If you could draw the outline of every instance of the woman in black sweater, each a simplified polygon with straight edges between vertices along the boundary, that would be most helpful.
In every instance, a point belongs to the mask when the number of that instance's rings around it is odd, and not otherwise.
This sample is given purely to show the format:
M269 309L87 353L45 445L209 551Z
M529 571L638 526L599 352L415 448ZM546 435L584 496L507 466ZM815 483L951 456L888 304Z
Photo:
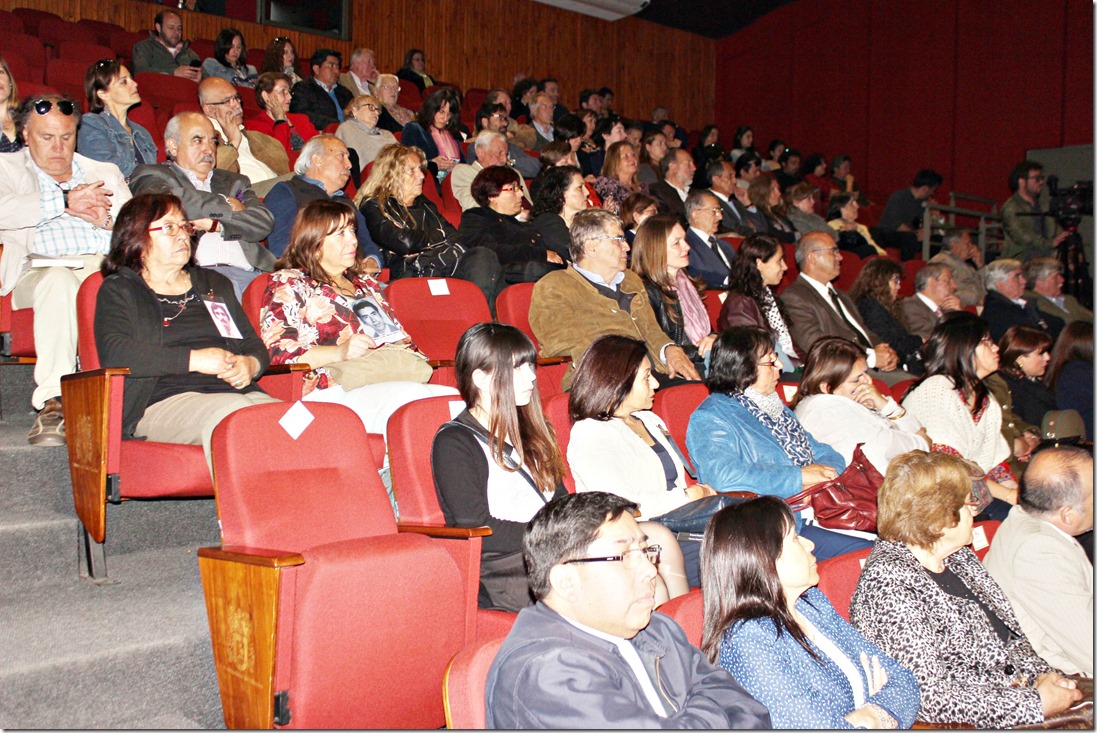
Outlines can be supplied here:
M897 307L897 296L902 276L902 267L896 262L887 258L877 257L866 262L850 290L850 296L854 301L866 326L895 350L903 367L914 377L920 376L924 371L922 355L922 339L908 330Z

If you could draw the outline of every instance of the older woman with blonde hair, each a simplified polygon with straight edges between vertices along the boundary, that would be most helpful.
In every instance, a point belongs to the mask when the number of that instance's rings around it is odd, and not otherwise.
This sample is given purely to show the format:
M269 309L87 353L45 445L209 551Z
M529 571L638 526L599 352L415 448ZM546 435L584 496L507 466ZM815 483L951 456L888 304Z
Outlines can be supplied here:
M1001 587L989 575L971 548L974 505L969 465L959 457L914 450L892 461L878 495L878 540L863 569L851 605L851 621L862 634L914 674L921 691L920 719L942 724L964 724L980 728L1006 728L1014 726L1039 726L1048 716L1063 711L1082 697L1074 682L1060 675L1035 653Z
M0 55L0 127L3 131L0 135L0 153L15 152L23 147L23 143L19 138L14 119L14 112L18 108L20 101L17 84L5 59Z
M371 95L358 95L345 107L345 121L338 126L335 135L346 144L347 148L356 151L360 168L364 167L375 160L381 149L389 145L398 144L393 133L378 126L382 108L380 101Z
M618 214L622 202L632 193L647 193L646 186L637 179L638 161L636 150L627 140L621 140L610 145L606 152L601 174L595 179L594 186L595 191L602 200L602 208Z

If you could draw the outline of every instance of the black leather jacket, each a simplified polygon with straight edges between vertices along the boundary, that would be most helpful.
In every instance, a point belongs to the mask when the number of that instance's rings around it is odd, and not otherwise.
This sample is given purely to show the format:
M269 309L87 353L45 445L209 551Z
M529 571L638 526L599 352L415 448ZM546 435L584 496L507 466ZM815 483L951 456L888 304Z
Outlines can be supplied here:
M700 354L696 345L691 342L685 331L683 316L680 303L668 304L661 290L656 284L644 279L644 285L650 304L663 331L674 343L682 348L698 369L699 373L704 374L704 359Z
M385 203L386 216L382 211L380 202L374 199L367 199L360 205L373 241L386 253L386 263L390 270L392 280L404 276L404 261L406 257L417 254L427 247L444 242L458 240L457 231L429 199L420 194L405 210L393 198Z

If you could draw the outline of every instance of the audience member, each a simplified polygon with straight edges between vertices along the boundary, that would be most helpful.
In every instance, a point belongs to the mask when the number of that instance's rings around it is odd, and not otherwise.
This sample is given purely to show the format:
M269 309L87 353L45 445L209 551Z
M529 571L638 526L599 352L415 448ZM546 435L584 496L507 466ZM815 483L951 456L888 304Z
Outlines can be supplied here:
M494 131L507 136L507 157L509 164L517 170L523 178L533 179L540 173L541 165L537 158L532 157L518 144L510 141L507 125L509 119L505 108L502 104L485 102L476 115L476 127L477 133L485 129ZM467 153L468 163L476 163L476 146L470 146Z
M353 93L356 97L364 95L377 96L378 92L376 85L378 81L379 73L374 52L368 48L360 47L353 50L349 58L349 70L341 74L338 82Z
M633 193L626 197L622 203L618 213L624 229L627 242L631 246L635 238L637 228L648 218L658 213L658 203L656 199L646 194L640 193Z
M1055 393L1058 409L1076 409L1082 416L1086 429L1086 438L1094 440L1094 380L1093 355L1094 331L1092 325L1077 320L1065 326L1053 349L1047 377L1048 384Z
M23 147L23 142L18 134L14 118L20 102L18 87L6 60L0 55L0 153L16 152Z
M857 222L860 206L854 193L838 192L831 195L827 215L828 225L836 231L838 246L842 251L852 253L863 259L876 255L886 256L885 250L877 244L866 226Z
M679 626L661 614L653 614L659 545L650 545L632 515L638 505L606 492L588 492L556 498L534 515L522 539L535 606L523 609L491 665L486 682L486 720L488 728L636 728L643 727L768 728L771 724L767 709L748 695L726 671L713 667L687 639ZM657 672L650 671L644 659L658 660Z
M520 150L534 149L537 137L536 133L530 125L517 122L512 115L512 99L510 94L506 89L497 88L489 91L485 104L499 104L504 107L506 114L506 124L504 129L500 130L506 134L509 142L516 146ZM531 120L531 115L527 113L526 118Z
M131 188L135 195L149 193L174 195L182 201L183 213L199 234L195 258L198 265L223 275L232 281L238 300L248 284L260 273L272 271L275 258L261 243L272 231L274 218L256 194L245 176L214 167L217 136L209 119L198 112L184 112L170 119L163 134L169 163L137 166L131 178ZM206 81L227 84L221 79L211 79Z
M427 87L434 86L437 82L426 72L425 53L419 49L412 48L405 53L404 63L397 73L398 78L413 84L418 88L420 94L424 94Z
M533 150L542 150L545 146L554 141L554 122L560 118L555 115L556 106L549 94L542 92L534 96L530 104L530 122L536 134Z
M1047 332L1022 326L1014 326L1007 330L999 342L999 369L996 375L1007 385L1011 398L1013 412L1028 425L1033 426L1040 438L1040 427L1047 412L1056 409L1055 395L1048 387L1044 380L1051 357L1049 352L1053 343Z
M471 191L472 181L484 168L498 166L509 167L508 148L504 133L483 129L469 148L469 155L471 159L473 149L477 150L475 162L455 164L451 175L451 185L454 196L463 211L479 206ZM515 170L515 174L519 180L520 192L528 205L531 200L530 195L520 174Z
M359 165L362 170L376 158L382 148L397 143L395 136L387 130L378 127L382 106L377 98L367 95L361 95L354 98L345 109L345 121L338 126L334 135L344 142L348 149L354 150L357 155Z
M219 137L220 142L216 149L216 168L244 175L253 185L291 173L287 151L277 139L269 135L246 129L242 121L243 115L242 102L236 87L223 79L212 77L202 80L198 87L198 97L203 113L211 123Z
M737 162L738 158L745 153L754 153L754 134L752 128L744 125L736 128L732 141L732 149L729 154L732 163Z
M91 159L116 165L127 179L137 165L156 162L158 152L151 135L143 126L128 120L128 109L141 102L137 84L127 69L116 60L103 60L91 65L85 76L85 89L88 113L82 116L78 134L77 146L81 154Z
M214 42L214 56L204 59L201 69L203 79L213 77L222 79L237 87L253 87L258 74L254 66L246 63L246 46L241 32L237 29L229 27L220 31Z
M974 315L961 310L944 315L924 346L925 374L907 393L902 404L926 429L933 440L933 450L959 456L977 465L986 475L987 484L994 501L983 511L987 518L1002 520L1016 501L1017 483L1007 463L1013 452L1001 433L1002 413L1000 405L989 393L983 380L999 368L998 346L989 336L985 323Z
M752 326L769 330L774 337L774 349L783 372L793 373L803 362L793 343L783 303L775 295L775 288L779 285L787 269L783 247L773 236L753 233L744 239L731 265L727 296L721 308L717 324L718 330L723 331L733 326Z
M878 494L878 539L863 569L850 607L851 619L859 631L916 676L921 693L920 718L932 724L967 724L981 729L1040 724L1047 716L1066 709L1082 696L1074 682L1060 676L1034 652L1005 594L971 550L973 514L972 481L966 462L952 456L914 450L892 462Z
M876 227L883 233L905 233L909 236L895 238L887 245L899 247L903 252L902 259L913 259L919 246L918 237L913 235L920 231L926 222L926 206L944 179L935 170L923 169L917 172L910 187L897 190L890 196Z
M1093 568L1080 544L1073 538L1093 529L1093 455L1079 447L1061 446L1040 451L1032 460L1023 480L1019 501L999 528L984 562L986 569L1003 590L1016 613L1021 629L1041 658L1067 674L1093 675Z
M589 110L594 113L597 118L605 117L605 107L604 100L598 89L584 89L579 94L580 109L584 109Z
M376 83L377 95L383 106L378 126L394 134L403 130L404 126L413 121L416 114L411 110L399 105L397 101L400 89L399 78L392 74L379 74Z
M95 341L103 368L127 368L122 431L123 437L203 446L208 464L213 430L224 416L251 405L276 402L255 383L269 364L268 354L240 305L231 282L218 273L196 265L191 246L192 229L178 196L157 193L135 196L119 213L110 251L103 263L104 279L96 300ZM217 310L230 316L223 322L213 318Z
M459 391L466 407L454 420L443 425L435 435L431 452L432 465L446 468L433 473L439 503L448 525L464 527L489 526L493 532L484 538L480 561L478 607L516 612L532 602L522 555L522 536L527 523L548 500L568 495L562 484L566 468L552 428L543 415L536 382L536 350L528 338L515 327L499 323L479 323L468 329L458 342L455 366Z
M131 50L131 56L134 73L151 72L180 76L198 82L201 77L201 61L198 56L190 47L190 42L182 40L183 28L181 15L169 10L164 10L156 14L154 21L154 30L150 32L149 38L136 42Z
M638 120L632 119L623 119L623 123L626 131L626 138L637 150L641 150L641 143L644 132L644 128L643 123Z
M274 138L282 145L288 155L301 150L305 144L318 133L307 115L289 111L292 100L291 90L292 82L289 76L282 72L263 72L256 81L255 86L256 101L261 111L244 122L246 129Z
M901 367L914 377L923 374L923 360L921 352L924 338L911 332L907 327L897 299L903 273L902 267L896 262L888 258L875 258L866 262L851 287L849 295L856 305L866 327L895 349Z
M556 78L548 77L541 81L541 88L542 92L548 95L552 103L556 107L553 111L554 116L554 120L564 115L569 113L568 108L560 103L561 94L559 82Z
M763 172L770 173L780 169L779 159L784 152L787 146L781 139L772 139L767 149L767 157L763 160L762 167Z
M567 143L576 157L576 164L578 168L578 161L577 154L583 142L585 127L582 119L578 115L568 114L555 121L553 133L553 142L560 142Z
M837 233L829 226L824 218L815 212L815 202L818 196L819 189L813 184L803 181L789 187L785 194L789 205L786 210L788 219L796 230L801 236L810 232L824 232L837 242Z
M1062 287L1064 283L1062 263L1054 257L1037 257L1025 262L1023 270L1027 288L1025 295L1026 299L1035 301L1038 310L1043 313L1060 319L1067 323L1078 320L1093 323L1093 312L1080 304L1075 296L1062 293Z
M599 120L592 137L594 142L598 147L593 152L587 153L580 151L579 158L584 175L600 176L603 172L603 167L609 146L620 141L627 142L623 121L617 117L607 117Z
M601 173L594 182L594 189L602 201L602 208L615 214L619 214L621 202L633 193L647 193L648 189L637 178L638 160L636 151L629 142L622 139L610 145L604 163L601 167Z
M49 94L24 99L15 115L16 130L27 146L14 153L0 155L0 199L6 202L0 214L0 237L5 245L0 252L0 295L12 294L12 308L33 308L35 323L49 326L34 329L35 363L32 405L39 413L27 437L30 445L65 446L65 430L61 399L61 376L75 371L77 342L76 295L82 281L98 270L103 255L109 251L114 216L131 195L119 168L75 153L80 106L63 95ZM35 260L47 261L51 256L80 259L83 267L39 266Z
M871 376L892 384L906 379L910 376L898 368L899 362L895 350L887 343L882 341L865 326L853 301L849 296L833 287L831 282L840 273L842 256L832 237L819 233L810 233L803 236L797 246L795 255L800 274L781 294L780 298L789 317L789 328L798 353L806 354L817 339L826 336L838 336L854 342L864 349Z
M833 448L815 439L782 402L776 391L781 371L771 332L767 329L737 325L721 332L712 349L706 383L710 393L691 415L687 431L687 448L697 470L699 480L719 492L746 491L787 498L814 484L836 478L847 464ZM796 523L798 532L816 544L820 560L869 546L866 540L823 528L797 512Z
M423 101L414 121L405 125L401 139L401 145L418 147L425 153L431 173L438 184L458 164L464 162L460 146L459 117L460 105L456 94L452 87L443 87L431 92Z
M830 174L827 179L831 193L842 193L855 194L859 204L868 202L861 199L859 187L851 171L852 163L850 156L843 154L835 156L831 161Z
M1013 168L1009 176L1008 183L1013 195L1001 206L1002 228L1004 240L1000 256L1025 262L1035 257L1056 256L1058 247L1069 234L1059 226L1055 218L1047 214L1041 198L1046 178L1043 172L1043 165L1036 161L1026 159Z
M513 87L512 96L512 108L517 116L524 116L528 119L531 119L531 106L535 97L539 92L539 84L537 80L529 77L524 77L516 81Z
M791 221L787 218L784 204L778 184L770 175L756 177L749 185L747 195L752 205L764 219L766 226L766 232L776 237L783 243L793 244L798 240L799 236Z
M599 149L593 138L594 131L600 117L597 113L590 109L581 107L576 114L583 126L583 131L580 142L580 145L576 152L589 154Z
M302 80L297 71L297 55L293 44L287 37L277 37L270 42L265 51L259 70L260 75L269 72L276 72L284 74L289 79L290 87Z
M836 337L826 337L818 340L809 353L799 387L791 405L797 417L811 435L835 449L848 464L852 461L855 449L860 443L865 456L881 474L885 473L891 460L911 450L928 450L931 446L931 440L917 418L902 407L889 395L880 394L869 374L863 351L850 341Z
M762 173L761 164L761 158L756 154L752 152L747 152L740 156L734 163L738 186L744 190L748 188L750 183Z
M729 285L730 268L736 256L735 252L729 243L715 236L720 227L722 216L722 209L717 198L707 190L692 191L686 198L685 206L686 218L689 228L685 235L685 243L688 253L688 274L704 281L707 287L725 291ZM678 219L672 215L666 215Z
M290 112L305 114L312 123L315 129L322 132L332 123L342 123L345 118L343 111L355 94L337 82L342 61L340 52L331 49L321 48L314 52L310 58L311 77L300 81L292 86Z
M935 326L945 313L961 309L961 302L956 295L957 288L951 267L945 263L931 261L921 267L915 275L914 289L915 294L900 301L899 308L908 330L923 340L928 339ZM900 278L903 271L900 267Z
M693 183L694 187L704 187L706 182L699 179L698 175L703 177L709 165L714 161L725 159L726 153L719 143L719 129L714 123L702 127L697 143L692 152L697 172Z
M733 165L725 160L715 160L710 162L705 172L709 191L718 201L722 212L720 223L721 230L740 236L746 236L755 232L757 222L735 196L737 180Z
M929 263L942 263L949 266L956 285L956 296L959 300L961 307L981 306L986 292L979 269L983 266L983 255L979 248L971 239L971 231L966 229L948 231L943 238L941 251L930 259Z
M774 174L783 194L790 188L803 180L801 169L802 153L794 148L786 148L779 158L779 167Z
M362 212L352 204L343 192L352 171L347 147L335 136L321 134L312 138L304 147L296 162L294 176L273 186L264 200L264 204L274 217L274 226L267 239L269 251L280 258L286 251L298 213L311 201L331 198L346 204L354 211L355 227L358 243L357 254L362 260L363 273L373 276L384 266L384 256L371 237Z
M1012 325L1021 325L1044 330L1055 340L1064 326L1064 319L1039 310L1035 301L1024 298L1025 282L1021 262L1015 259L1000 258L983 267L983 276L987 291L982 316L989 326L991 337L998 341Z
M817 187L820 193L816 200L816 213L822 216L826 213L829 207L829 198L831 193L829 180L826 176L827 164L826 157L818 152L808 157L804 162L802 168L804 181Z
M651 130L644 133L641 141L639 158L638 177L640 182L650 186L662 180L662 172L661 163L668 151L667 139L663 133L657 130Z
M675 216L658 214L645 220L638 230L632 247L631 268L643 281L647 296L661 328L690 358L699 374L705 374L708 357L715 338L707 311L701 297L705 285L687 274L692 250L685 231Z
M586 192L580 169L573 166L553 166L543 172L541 185L538 190L530 216L533 229L540 234L545 247L558 255L565 262L570 262L570 229L575 216L587 208Z
M690 188L695 170L695 166L692 158L688 152L680 149L676 149L668 152L660 164L662 179L649 187L650 193L660 201L660 211L686 217L685 204Z
M543 356L570 356L575 366L590 343L599 335L617 334L644 340L661 385L680 377L697 381L700 376L683 350L669 339L659 326L642 282L636 274L626 269L626 255L629 249L618 218L600 208L576 213L571 228L571 265L564 271L551 273L540 280L534 287L529 317ZM564 375L562 387L569 387L573 376L573 368Z
M701 647L708 659L730 672L753 696L768 707L774 728L910 728L919 710L918 686L912 674L862 635L837 613L827 597L815 587L820 582L811 540L797 534L795 517L787 504L775 497L765 496L719 510L706 529L702 559L705 621Z

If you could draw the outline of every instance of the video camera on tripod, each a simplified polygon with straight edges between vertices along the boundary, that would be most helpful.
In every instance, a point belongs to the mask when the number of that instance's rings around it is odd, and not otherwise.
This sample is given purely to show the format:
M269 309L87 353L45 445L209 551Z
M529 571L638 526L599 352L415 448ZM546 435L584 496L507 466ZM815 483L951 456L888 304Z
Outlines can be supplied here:
M1056 256L1062 265L1064 281L1063 292L1075 296L1083 306L1093 309L1093 285L1083 244L1078 228L1083 216L1093 216L1094 188L1093 181L1078 181L1068 188L1059 188L1058 176L1052 175L1047 177L1047 186L1050 196L1047 212L1024 214L1030 216L1052 217L1069 235L1058 244Z

